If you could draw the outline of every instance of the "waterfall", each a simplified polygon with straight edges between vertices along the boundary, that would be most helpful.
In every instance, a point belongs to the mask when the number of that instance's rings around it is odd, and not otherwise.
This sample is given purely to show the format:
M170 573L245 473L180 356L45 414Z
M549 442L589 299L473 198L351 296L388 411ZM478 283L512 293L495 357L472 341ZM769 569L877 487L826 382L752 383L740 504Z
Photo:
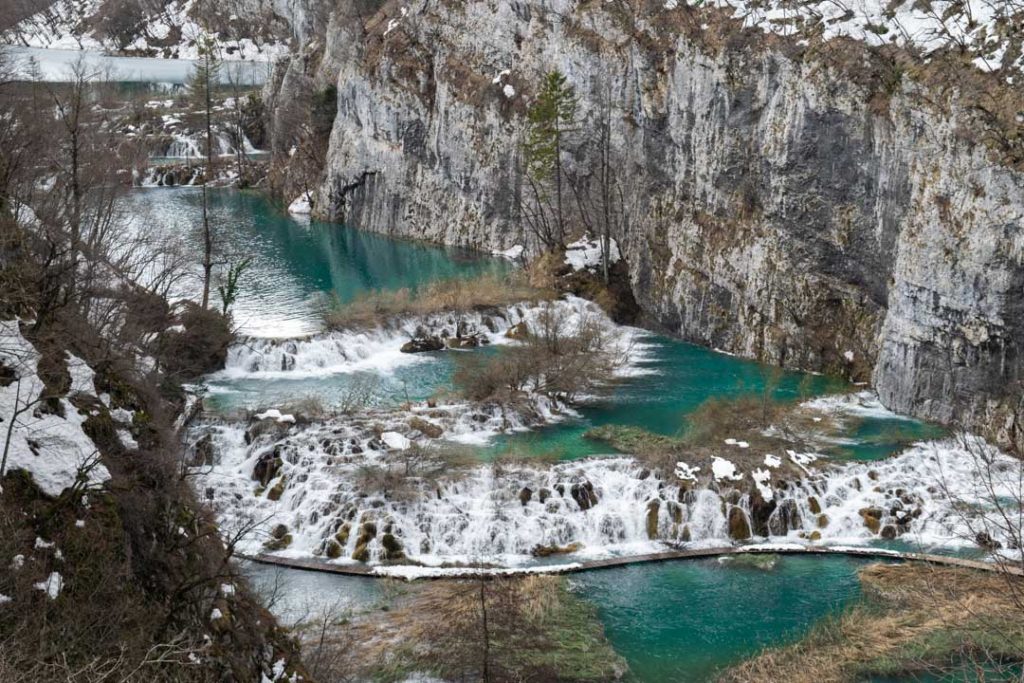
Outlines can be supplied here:
M263 552L270 528L283 523L291 539L286 552L349 561L379 561L404 558L430 564L453 562L490 562L508 565L530 563L538 552L574 551L574 559L651 552L671 546L714 546L732 543L730 527L754 529L756 537L805 542L861 544L892 535L913 543L949 546L970 545L984 510L964 509L963 500L976 500L988 477L967 465L962 449L950 441L923 443L881 462L839 464L775 491L774 507L766 521L742 488L716 486L693 488L662 478L631 457L611 456L545 466L526 463L480 465L438 476L400 476L409 454L393 448L371 427L348 420L288 428L286 436L247 438L243 427L220 425L210 431L216 454L216 466L199 477L198 487L213 500L224 527L230 530L248 521L267 519L263 533L248 540L244 552ZM1021 464L1008 456L998 455L994 467L1006 479L1001 494L1011 495ZM259 462L276 462L272 476L261 486L252 476ZM404 430L408 414L374 428ZM392 480L368 473L389 463ZM454 423L422 411L422 415L450 427ZM768 529L757 535L759 523ZM479 408L461 406L468 413Z
M420 354L401 353L401 346L410 339L433 337L447 339L460 335L481 337L491 344L509 343L505 333L520 322L535 323L546 307L527 304L521 304L488 311L459 314L448 313L406 317L384 326L360 330L333 331L298 339L246 338L229 348L225 369L216 378L260 377L264 378L318 376L328 373L345 373L366 370L387 370L425 360ZM643 331L617 326L600 308L591 302L573 296L550 304L559 314L564 315L570 327L585 317L601 322L609 334L612 344L617 344L629 362L622 372L632 374L642 372L634 363L644 357Z

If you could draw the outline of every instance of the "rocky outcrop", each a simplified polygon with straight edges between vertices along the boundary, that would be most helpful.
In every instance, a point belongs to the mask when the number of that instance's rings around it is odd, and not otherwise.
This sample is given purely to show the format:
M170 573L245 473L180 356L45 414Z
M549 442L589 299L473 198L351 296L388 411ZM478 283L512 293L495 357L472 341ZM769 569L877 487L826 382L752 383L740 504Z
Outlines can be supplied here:
M320 70L337 74L337 109L316 204L318 212L373 231L489 250L531 243L520 222L521 162L519 151L525 111L540 73L558 67L578 90L583 130L606 104L611 108L613 153L638 202L631 232L620 240L634 294L649 322L687 340L779 364L838 373L873 382L887 407L924 418L985 428L1004 445L1024 445L1021 386L1024 375L1024 178L1012 156L996 158L989 134L962 93L980 88L1011 110L1020 99L995 77L980 74L935 87L936 75L895 56L852 43L788 40L745 29L713 10L665 9L658 3L637 15L605 4L564 1L442 2L406 6L390 1L367 19L345 3L326 38ZM583 168L588 149L578 142L570 164Z

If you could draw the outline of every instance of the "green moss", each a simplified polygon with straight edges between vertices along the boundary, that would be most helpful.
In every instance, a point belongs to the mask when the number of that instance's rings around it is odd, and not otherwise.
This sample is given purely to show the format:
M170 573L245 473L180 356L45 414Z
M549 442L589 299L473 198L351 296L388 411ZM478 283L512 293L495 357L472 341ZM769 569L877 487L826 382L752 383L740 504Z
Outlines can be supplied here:
M657 434L635 426L617 425L605 425L588 430L584 435L585 438L606 443L622 453L676 452L681 446L681 441L675 438Z
M267 492L267 499L274 501L279 501L286 487L287 480L284 476Z

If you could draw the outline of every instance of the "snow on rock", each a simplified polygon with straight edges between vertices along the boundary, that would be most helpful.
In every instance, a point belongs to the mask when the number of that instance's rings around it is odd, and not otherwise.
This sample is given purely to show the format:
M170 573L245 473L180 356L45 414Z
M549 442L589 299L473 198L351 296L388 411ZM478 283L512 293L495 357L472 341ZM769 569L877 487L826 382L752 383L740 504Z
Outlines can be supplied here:
M680 480L697 482L697 473L701 468L698 466L693 466L681 461L676 463L676 469L675 474Z
M972 56L974 65L984 71L1003 69L1024 69L1024 57L1015 49L1020 44L1013 27L1019 26L1024 14L1019 4L989 0L933 0L926 2L911 0L802 0L796 3L786 0L686 0L687 5L733 9L733 16L743 21L745 27L756 27L766 32L787 36L808 35L820 28L824 40L846 37L875 46L893 44L920 51L924 57L943 49L963 49ZM679 0L666 0L664 8L670 11L680 6Z
M139 450L139 445L137 441L127 429L118 429L116 433L121 444L126 450Z
M598 268L602 262L602 245L600 240L591 239L589 235L584 235L581 239L566 246L565 263L571 266L575 271ZM609 264L618 263L621 257L617 244L614 239L609 239Z
M389 431L381 434L381 441L391 449L396 450L406 450L411 446L411 442L407 437L397 432Z
M712 467L713 477L718 481L738 481L743 479L743 473L737 471L736 465L732 462L718 456L713 456Z
M51 600L57 599L63 587L63 580L60 572L53 572L43 581L33 584L35 589L45 592Z
M291 215L307 216L312 213L312 203L308 192L296 198L289 204L288 211Z
M900 420L912 420L913 418L895 413L884 407L874 392L870 391L861 391L854 393L823 396L801 403L800 408L811 411L824 413L840 420L845 416Z
M18 469L26 471L45 495L56 496L74 483L82 471L89 485L98 485L110 478L109 472L98 461L98 453L95 445L82 429L86 418L65 398L58 399L64 416L41 410L44 385L38 374L39 355L34 346L21 335L18 321L0 321L0 363L14 372L15 380L5 386L0 386L0 415L14 422L3 424L11 429L7 465L9 470ZM87 373L79 364L74 371L73 380L83 387Z
M280 410L276 409L269 409L264 412L256 414L255 418L259 420L272 419L280 423L295 423L295 417L291 414L282 414Z
M12 601L12 598L4 594L0 594L0 606L1 606Z
M764 458L764 463L767 467L772 468L776 468L780 467L782 463L781 459L774 455L770 454L766 454Z
M758 468L751 471L751 476L758 490L765 501L769 501L773 499L774 493L770 485L771 475L771 471Z
M514 97L516 93L514 87L510 84L505 84L502 90L505 97L510 99Z
M523 246L517 244L505 250L496 250L492 251L492 255L499 256L514 261L521 258L525 250Z
M95 394L95 386L94 382L95 374L85 361L70 353L67 353L67 368L71 378L71 386L69 390L69 394L81 393L90 395Z
M10 566L11 570L14 571L20 570L25 564L25 556L21 554L13 556Z
M196 18L198 14L193 8L200 0L177 0L161 3L149 10L134 32L134 39L125 46L119 37L103 35L94 28L101 19L104 2L100 0L58 0L52 3L39 3L45 8L2 33L3 42L41 48L136 54L186 60L197 60L200 56L199 41L206 33ZM288 53L288 45L282 42L259 42L247 37L236 39L226 38L215 32L211 35L220 58L226 61L271 61ZM172 34L173 30L180 38L175 44L163 45Z
M213 608L210 615L210 621L216 621L224 617L222 613L218 608Z

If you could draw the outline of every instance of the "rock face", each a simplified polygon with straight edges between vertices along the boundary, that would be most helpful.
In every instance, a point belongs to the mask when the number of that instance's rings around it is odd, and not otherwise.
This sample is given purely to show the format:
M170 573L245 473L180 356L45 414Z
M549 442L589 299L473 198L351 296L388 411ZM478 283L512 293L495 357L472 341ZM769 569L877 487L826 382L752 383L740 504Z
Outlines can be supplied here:
M315 206L319 212L367 230L489 250L533 243L519 221L522 184L520 145L526 108L542 72L559 68L577 89L584 130L607 103L611 111L611 142L618 169L634 182L638 204L632 230L619 240L636 299L649 321L687 340L770 362L872 380L887 407L929 419L987 429L1004 445L1024 446L1021 387L1024 376L1024 174L992 156L962 103L926 88L922 79L891 77L895 64L857 44L813 42L809 47L748 31L714 13L663 9L659 2L636 17L602 4L563 0L507 2L443 0L404 10L400 3L343 3L332 19L318 67L302 56L284 68L278 83L303 82L292 74L336 74L337 110ZM570 146L571 166L585 163L586 146Z

